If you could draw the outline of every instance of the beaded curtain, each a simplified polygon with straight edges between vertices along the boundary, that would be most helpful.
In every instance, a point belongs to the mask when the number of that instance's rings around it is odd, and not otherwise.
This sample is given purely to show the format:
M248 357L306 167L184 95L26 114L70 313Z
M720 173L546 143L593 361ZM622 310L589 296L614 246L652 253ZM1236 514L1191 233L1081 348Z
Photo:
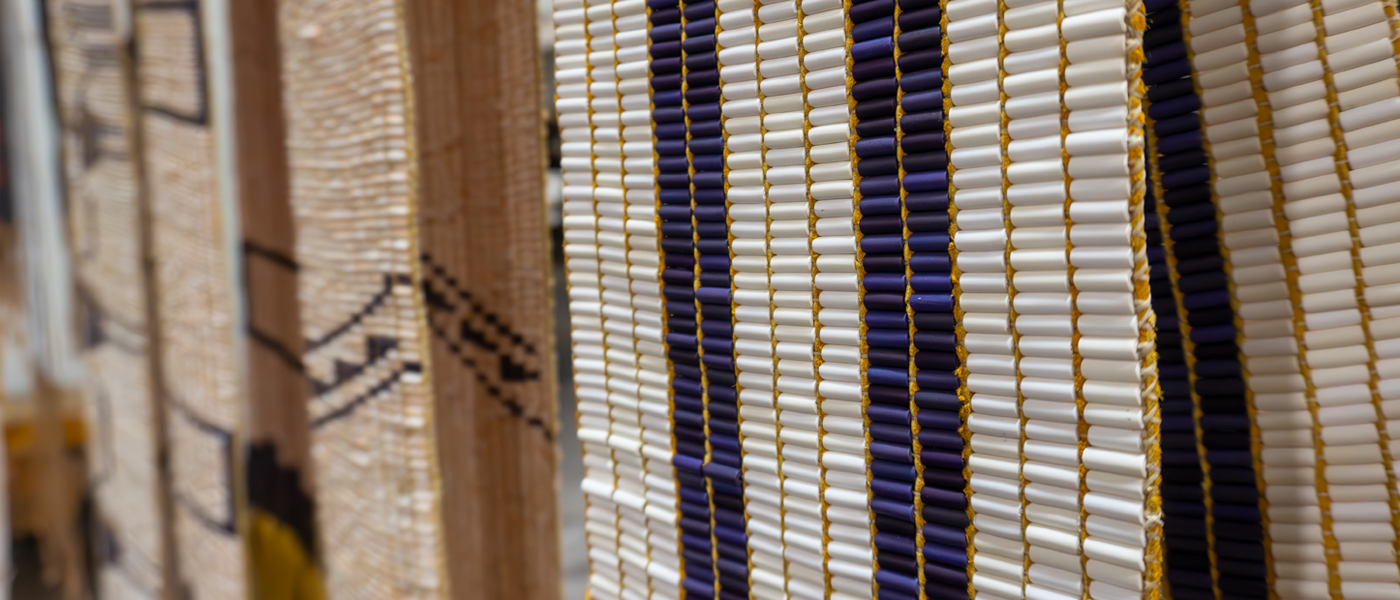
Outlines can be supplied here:
M715 0L555 0L553 12L571 344L583 457L590 598L1179 599L1392 599L1400 596L1390 424L1400 416L1400 209L1400 110L1394 4L1369 0Z

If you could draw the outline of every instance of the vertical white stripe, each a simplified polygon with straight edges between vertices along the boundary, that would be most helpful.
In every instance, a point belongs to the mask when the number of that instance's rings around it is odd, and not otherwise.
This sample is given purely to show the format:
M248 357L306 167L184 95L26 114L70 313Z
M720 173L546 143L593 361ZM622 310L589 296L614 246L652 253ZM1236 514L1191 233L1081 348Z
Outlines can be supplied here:
M808 134L810 194L816 233L812 243L818 307L814 313L820 345L818 400L822 420L821 457L824 469L825 532L833 599L870 598L875 569L867 484L869 467L862 410L863 399L859 309L851 154L851 120L848 92L846 16L840 2L828 0L802 0L800 9L803 14L800 46ZM855 506L847 499L866 497L864 506ZM812 88L815 81L833 82Z
M596 33L596 19L591 19L582 1L560 0L555 2L557 109L560 116L565 258L569 290L569 306L578 408L579 436L583 451L584 477L582 485L587 505L585 512L585 533L588 544L591 569L588 591L596 597L616 598L621 589L617 556L616 508L611 499L615 484L614 463L607 442L611 427L606 388L606 360L603 345L602 310L597 239L597 215L594 208L593 137L591 111L589 41ZM610 34L611 23L603 22Z
M950 0L945 6L950 111L948 116L954 234L960 307L964 312L963 323L971 407L968 426L972 434L969 461L971 500L976 531L969 544L975 546L973 585L980 600L1013 600L1024 596L1024 535L1022 531L1023 503L1020 468L1022 431L1014 342L1011 328L1007 258L1009 242L1004 204L1001 127L1002 114L999 9L996 0Z
M782 494L779 465L778 420L774 391L775 365L771 327L771 296L768 285L767 256L767 203L763 185L760 103L758 96L757 33L755 3L751 0L726 0L719 2L717 45L725 135L735 142L726 156L729 210L733 247L731 272L735 293L735 348L744 461L747 531L750 548L750 584L755 599L786 598L786 569L784 560Z

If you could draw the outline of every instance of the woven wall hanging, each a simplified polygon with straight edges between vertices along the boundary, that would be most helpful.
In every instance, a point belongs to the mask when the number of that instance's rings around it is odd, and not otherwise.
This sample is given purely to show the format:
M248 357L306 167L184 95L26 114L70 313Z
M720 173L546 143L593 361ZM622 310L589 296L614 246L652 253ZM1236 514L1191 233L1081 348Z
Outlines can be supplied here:
M790 0L555 0L554 22L572 349L583 456L591 598L647 598L1322 599L1400 598L1391 422L1400 418L1400 270L1400 141L1394 4L1374 1Z
M164 594L166 561L165 516L162 498L164 482L159 463L161 440L157 385L153 385L151 309L144 262L149 226L142 201L131 73L119 55L129 31L122 31L112 0L54 0L48 3L56 92L62 125L67 209L76 292L82 323L81 353L85 366L89 480L95 507L94 544L108 550L97 552L95 588L107 597L158 597Z

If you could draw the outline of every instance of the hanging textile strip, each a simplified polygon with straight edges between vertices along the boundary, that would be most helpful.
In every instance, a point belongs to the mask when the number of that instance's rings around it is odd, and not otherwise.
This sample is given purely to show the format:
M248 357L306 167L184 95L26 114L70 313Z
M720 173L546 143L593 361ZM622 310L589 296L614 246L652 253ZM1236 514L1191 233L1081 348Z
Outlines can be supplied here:
M1327 387L1326 379L1315 379L1307 361L1309 348L1320 340L1306 337L1308 326L1335 325L1306 315L1323 304L1299 289L1305 282L1317 284L1315 261L1306 259L1328 239L1307 239L1326 228L1288 230L1290 226L1274 215L1286 213L1285 202L1326 192L1328 178L1314 165L1303 164L1325 179L1297 185L1300 169L1288 166L1302 155L1286 134L1276 139L1275 132L1311 122L1327 135L1325 102L1307 102L1308 97L1323 90L1322 80L1311 90L1302 86L1309 70L1321 75L1314 32L1305 38L1300 25L1313 26L1307 7L1294 16L1286 12L1269 18L1250 9L1252 3L1233 10L1192 12L1202 23L1239 22L1245 31L1245 44L1250 54L1249 84L1252 97L1233 105L1208 100L1204 113L1207 122L1255 115L1263 164L1242 171L1257 171L1257 180L1234 186L1241 191L1268 191L1270 203L1252 211L1229 210L1221 230L1238 238L1227 245L1242 315L1247 301L1257 305L1273 299L1273 321L1246 323L1244 333L1247 338L1292 335L1292 345L1284 351L1262 351L1246 340L1243 346L1256 406L1278 408L1280 398L1304 410L1279 411L1270 418L1257 417L1260 428L1273 427L1281 416L1298 429L1297 448L1281 458L1278 452L1262 453L1275 573L1275 587L1282 598L1338 596L1341 584L1326 462L1315 459L1324 452L1325 442L1320 435L1318 386ZM1275 256L1286 273L1262 277L1248 268L1251 258L1273 268ZM1291 47L1311 52L1312 63L1296 60L1298 53L1263 58ZM1285 550L1294 542L1311 542L1308 555L1292 556ZM1333 185L1339 185L1330 159L1324 159ZM1313 563L1313 572L1297 568L1293 561ZM1250 275L1268 282L1241 286ZM1260 262L1250 251L1263 252L1268 259ZM1238 241L1252 227L1257 235ZM1224 176L1218 155L1216 174ZM1279 71L1301 61L1300 68ZM1345 247L1350 247L1349 234L1343 234ZM1305 581L1300 585L1287 580L1296 577ZM1345 300L1356 306L1353 293ZM1256 200L1264 205L1263 193Z
M1025 549L1021 471L1022 425L1016 373L1016 337L1011 328L1010 301L1014 294L1008 282L1008 216L1003 200L1002 117L1000 5L989 0L951 0L944 5L948 87L946 107L951 186L950 197L956 265L954 294L963 317L967 372L966 382L971 410L967 425L972 437L968 461L969 487L975 533L970 543L973 574L972 589L978 597L1012 599L1024 597Z
M642 436L642 453L645 458L646 518L648 557L647 571L652 595L679 597L683 568L677 472L674 462L676 451L675 423L672 417L672 373L666 345L666 305L663 278L667 268L661 249L662 206L660 202L661 140L660 131L684 120L678 105L663 106L660 102L670 98L664 91L652 88L652 78L659 69L654 69L656 49L663 49L677 37L676 26L664 23L665 9L649 6L646 12L644 52L639 56L629 53L627 59L642 62L638 68L645 76L635 89L629 85L623 98L624 118L623 147L630 176L624 179L637 182L628 189L629 260L639 266L629 268L629 272L638 282L632 287L637 298L655 295L656 300L647 299L647 307L637 306L636 336L640 358L639 369ZM646 122L633 112L649 110Z
M1228 282L1219 281L1210 253L1192 256L1192 281L1180 283L1195 356L1196 393L1200 398L1199 429L1208 466L1210 521L1221 593L1253 597L1265 595L1270 575L1269 557L1252 549L1262 540L1270 550L1269 536L1294 527L1288 524L1290 501L1284 496L1263 493L1267 471L1279 453L1270 446L1311 445L1310 427L1291 418L1307 409L1296 380L1296 341L1276 337L1272 343L1251 338L1290 334L1288 306L1275 302L1283 271L1269 209L1272 205L1259 131L1253 115L1211 109L1233 101L1242 107L1254 104L1243 59L1249 54L1238 7L1183 6L1184 42L1194 89L1167 109L1172 111L1182 104L1200 105L1200 133L1193 133L1192 116L1184 113L1166 126L1187 125L1172 142L1202 145L1209 168L1192 166L1196 159L1183 160L1169 183L1164 166L1163 181L1171 239L1183 250L1210 248L1194 238L1217 241ZM1233 214L1264 210L1263 218L1250 223ZM1243 386L1234 383L1234 368L1242 359L1247 361L1241 371ZM1292 541L1291 549L1304 547L1313 536L1305 535ZM1321 544L1302 553L1321 560ZM1184 254L1177 251L1178 269L1185 280ZM1308 569L1289 569L1290 577L1307 577ZM1159 146L1167 144L1163 124L1158 124ZM1250 439L1260 439L1261 447L1251 453ZM1281 352L1280 357L1260 360L1264 354ZM1221 294L1222 283L1229 285L1229 296ZM1311 476L1297 481L1311 486ZM1230 299L1230 312L1226 312L1224 299ZM1200 20L1215 11L1214 19Z
M778 411L775 402L775 365L768 266L767 224L768 210L763 184L759 83L755 3L751 0L725 0L718 2L716 45L721 73L721 93L726 141L726 193L731 221L731 275L734 281L733 309L740 430L744 454L745 511L750 552L749 563L754 597L784 598L786 583L783 537L783 496L779 455Z
M873 592L872 508L868 490L870 458L863 410L867 404L863 389L857 235L854 228L855 209L852 152L850 75L847 48L860 34L847 26L847 12L856 8L833 0L805 0L799 3L801 71L805 90L807 178L811 198L809 226L815 235L811 241L815 264L816 306L808 314L815 318L817 340L814 359L817 366L816 400L820 413L820 438L826 551L833 599L868 598Z
M899 3L896 24L896 67L900 85L896 116L900 146L899 165L903 231L907 244L902 257L908 282L908 310L910 317L910 371L913 375L913 400L907 420L912 421L920 467L916 484L918 560L925 598L960 598L968 595L965 453L959 371L960 367L952 291L953 285L950 250L947 157L944 110L945 58L941 25L943 14L938 2L926 0L904 0ZM881 214L877 206L862 206L862 216Z
M1400 110L1392 27L1397 20L1393 4L1365 2L1327 3L1321 5L1327 69L1335 92L1331 114L1334 141L1340 136L1339 149L1344 149L1351 195L1349 208L1351 236L1360 242L1359 256L1363 286L1362 303L1377 391L1372 400L1379 412L1374 425L1386 459L1382 461L1390 478L1392 524L1396 523L1394 469L1400 412L1394 345L1400 323L1393 262L1396 224L1397 190L1393 161L1397 158L1396 118ZM1371 526L1343 525L1350 533L1370 532L1365 541L1349 541L1338 539L1344 563L1365 563L1364 571L1377 574L1372 585L1343 583L1343 593L1395 596L1392 554L1387 554L1378 523L1384 516L1374 512L1365 517ZM1371 439L1369 416L1360 410L1348 411L1350 423L1324 427L1324 440L1329 439L1329 430L1359 440ZM1389 540L1392 550L1400 540L1400 535ZM1374 463L1374 457L1360 461Z
M1327 486L1326 513L1338 551L1335 591L1348 598L1389 598L1400 592L1400 570L1389 553L1353 546L1383 539L1394 544L1395 482L1384 459L1386 448L1375 425L1381 417L1378 405L1369 306L1359 299L1366 293L1361 278L1354 191L1338 109L1343 97L1350 103L1395 94L1393 52L1372 33L1375 44L1355 50L1349 49L1350 38L1326 38L1371 25L1384 25L1388 20L1379 2L1324 17L1320 4L1296 1L1269 4L1252 2L1247 5L1255 27L1262 75L1261 80L1273 118L1274 155L1282 185L1283 210L1298 271L1296 290L1300 293L1304 369L1317 399L1316 430L1323 447L1320 474ZM1337 73L1359 60L1372 64L1351 73ZM1314 40L1301 40L1301 24L1314 27ZM1369 176L1363 172L1355 178L1361 181L1389 181L1389 176Z
M245 595L246 575L235 488L241 417L240 353L236 345L237 292L229 224L234 200L223 196L219 181L234 174L219 172L221 143L213 129L216 105L209 100L229 91L218 87L210 65L222 58L208 42L206 16L218 27L224 21L203 2L167 3L147 0L132 3L137 101L140 105L141 159L152 222L150 255L154 262L156 321L149 324L159 330L160 389L170 459L168 469L175 546L180 550L179 583L196 597L239 597Z
M662 0L650 2L652 102L656 127L654 132L659 204L657 209L661 224L661 247L664 258L663 293L666 300L666 339L672 366L672 393L675 446L674 464L679 496L681 560L683 566L681 584L685 592L711 598L715 593L715 566L710 497L702 470L707 455L704 398L696 334L698 325L694 291L696 263L691 196L683 74L683 22L679 3Z
M1066 44L1065 104L1069 111L1065 149L1070 177L1071 263L1078 318L1076 348L1083 385L1082 425L1089 426L1081 460L1087 472L1083 488L1085 573L1091 598L1159 598L1162 592L1162 532L1158 390L1154 327L1144 229L1145 165L1142 64L1143 4L1132 0L1125 6L1116 2L1066 8L1061 31Z
M96 566L97 589L108 597L154 597L164 594L164 550L159 441L157 405L152 380L149 311L143 250L148 228L139 191L129 74L118 59L124 33L116 27L115 3L108 0L51 0L48 11L57 110L63 125L68 216L77 301L82 304L87 326L80 352L87 373L85 410L89 433L88 452L89 478L94 501L95 529L124 552L104 556Z
M788 596L795 598L822 598L827 596L822 499L823 472L819 452L820 411L817 403L814 355L812 248L809 244L810 229L806 158L806 114L803 103L797 2L779 0L755 4L756 49L761 134L736 145L735 150L760 151L763 187L768 209L768 265L764 295L771 295L770 335L774 343L774 386L778 413L783 504L782 532Z
M1156 343L1161 394L1161 423L1163 522L1163 542L1165 557L1165 577L1171 588L1171 597L1186 600L1197 598L1214 598L1210 546L1204 528L1204 519L1202 454L1198 450L1189 373L1172 271L1175 262L1169 259L1163 240L1165 235L1157 212L1161 190L1155 166L1149 164L1148 177L1151 182L1144 203L1146 240L1150 267L1153 310L1157 317Z
M601 284L598 242L597 215L594 198L595 176L591 86L595 69L590 58L590 43L604 27L596 25L595 11L580 1L562 0L555 3L557 87L556 91L561 135L561 167L563 182L564 255L567 275L577 414L584 469L582 486L585 496L585 532L590 558L589 593L601 598L617 598L620 592L616 510L611 500L616 481L612 452L607 443L611 428L606 386L606 357L603 347Z
M1081 495L1082 468L1078 445L1083 433L1080 399L1073 388L1079 365L1074 351L1076 282L1068 257L1073 246L1069 238L1063 132L1059 126L1064 111L1060 97L1064 66L1060 58L1065 41L1060 34L1055 2L1007 3L1003 18L1005 45L1003 91L1007 99L1006 150L1011 246L1014 327L1019 336L1021 392L1025 431L1023 474L1025 481L1027 546L1031 564L1026 593L1046 594L1049 589L1077 596L1083 594L1085 581L1080 563Z
M311 449L318 488L337 492L318 496L317 518L323 537L327 595L435 596L447 593L439 469L434 412L426 281L418 224L423 197L414 182L419 148L408 107L414 106L404 43L406 22L398 17L392 0L346 6L311 2L281 2L283 99L286 114L291 206L297 232L297 281L306 372L313 380L308 411ZM361 89L382 90L372 97L352 92ZM344 27L320 29L327 22L344 23Z
M1023 523L1029 562L1026 593L1058 598L1083 596L1087 588L1082 559L1082 468L1080 445L1084 432L1081 398L1076 388L1080 358L1076 352L1078 282L1070 259L1072 222L1062 124L1069 102L1061 96L1065 79L1062 55L1069 39L1061 34L1060 20L1067 15L1056 1L1021 2L1008 0L1003 13L1002 92L1005 96L1004 161L1008 161L1006 195L1011 250L1009 257L1014 292L1012 325L1018 336L1016 372L1019 378L1024 431L1021 466L1026 504Z
M819 384L815 396L821 412L820 458L823 469L826 547L833 598L869 597L872 592L872 515L867 490L869 464L863 407L859 327L856 237L853 222L855 208L851 164L851 140L847 49L855 33L847 31L846 4L830 0L808 0L800 3L800 55L805 97L808 174L812 200L809 225L816 234L811 243L815 261L816 306L813 314L818 333L815 359Z
M1341 300L1352 287L1359 298L1347 302L1349 321L1358 313L1366 338L1364 354L1355 343L1329 350L1310 342L1307 360L1314 378L1348 386L1319 390L1321 434L1324 441L1335 534L1340 550L1341 591L1346 597L1376 598L1400 595L1400 573L1391 553L1399 539L1400 514L1390 435L1384 424L1386 418L1382 378L1394 373L1395 363L1381 360L1377 345L1376 322L1396 313L1385 305L1376 276L1367 277L1363 248L1368 240L1373 243L1395 239L1393 217L1380 216L1394 211L1396 180L1393 167L1394 149L1374 148L1366 140L1348 140L1346 110L1396 98L1395 57L1384 28L1394 19L1380 3L1329 4L1310 3L1326 73L1329 124L1340 185L1349 203L1346 211L1352 269L1359 278L1346 283L1329 279L1329 285L1339 287L1334 300ZM1326 260L1319 256L1307 262Z
M617 486L612 497L618 508L619 551L622 596L646 597L653 589L672 590L678 585L674 515L674 474L670 462L669 380L662 335L660 287L656 285L658 258L655 218L656 181L654 168L647 54L648 22L645 0L628 0L612 3L617 105L599 103L592 117L601 132L597 139L612 142L595 150L600 269L602 273L604 349L617 366L609 369L608 390L612 430L609 441L616 462ZM651 554L655 553L661 578L651 581ZM594 94L606 93L600 78L595 76ZM650 497L660 499L660 511L650 511ZM653 497L647 476L653 473L657 495Z
M970 498L975 534L971 540L972 590L980 597L1012 599L1022 597L1025 565L1020 468L1022 430L1015 370L1015 340L1011 327L1007 269L1008 237L1002 189L1004 171L1001 158L1002 98L1000 92L1000 6L986 0L951 0L945 4L947 95L945 99L951 183L949 190L956 264L954 294L962 314L970 410L967 426L972 435L968 466Z
M1198 96L1194 94L1181 33L1180 10L1173 1L1148 4L1144 70L1152 180L1147 209L1149 256L1152 260L1153 306L1158 317L1157 344L1162 394L1163 501L1167 575L1173 598L1209 600L1218 597L1215 539L1212 528L1208 443L1200 428L1201 404L1197 387L1211 390L1223 385L1244 388L1231 334L1215 342L1197 343L1192 327L1208 328L1233 323L1234 312L1229 308L1223 262L1214 235L1217 225L1209 191L1202 183L1191 181L1205 168L1206 154L1201 144ZM1238 558L1264 562L1262 545L1227 541L1222 548ZM1154 248L1153 222L1160 231ZM1236 437L1235 444L1249 443Z
M895 64L894 0L869 0L852 4L848 16L851 23L851 96L854 110L858 212L856 216L863 328L867 362L866 375L868 402L871 506L874 517L874 545L877 555L876 581L881 599L917 598L920 592L916 508L913 492L918 473L910 424L909 327L905 290L903 218L900 203L895 109L898 86Z
M699 268L696 294L700 312L699 341L704 390L708 455L704 468L713 507L714 538L719 598L748 596L748 552L745 530L742 480L742 450L739 439L730 270L729 232L725 194L719 79L715 41L716 7L713 1L683 3L684 29L685 96L691 166L697 263Z

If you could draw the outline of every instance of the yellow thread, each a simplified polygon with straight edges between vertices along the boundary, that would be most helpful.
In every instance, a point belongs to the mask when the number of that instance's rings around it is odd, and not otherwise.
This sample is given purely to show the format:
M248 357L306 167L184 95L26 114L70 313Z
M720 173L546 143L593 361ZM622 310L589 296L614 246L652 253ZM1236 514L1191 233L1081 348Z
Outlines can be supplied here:
M943 82L942 82L944 150L949 159L946 167L948 172L949 252L951 265L950 276L952 284L953 309L956 341L958 388L960 426L959 433L963 440L962 460L964 464L962 475L964 482L970 482L971 433L968 423L971 412L970 401L971 393L968 387L967 351L965 345L964 312L960 304L961 288L959 281L958 250L954 242L958 228L957 224L956 189L953 180L953 173L957 170L950 159L953 149L951 138L952 126L950 121L952 84L948 74L952 65L949 55L950 42L946 34L949 23L947 11L948 0L940 0L940 22ZM965 509L968 524L965 529L967 590L969 598L975 598L976 592L973 581L976 570L974 560L976 552L974 543L976 531L970 483L964 483Z
M594 136L592 93L592 72L593 66L590 59L592 35L588 31L587 3L580 0L579 5L584 15L581 21L584 43L584 54L586 111L588 116L591 180L590 186L596 186L597 172L593 165L597 157L592 151ZM592 600L593 577L597 572L595 561L590 557L588 564L589 574L588 583L585 587L585 599ZM579 385L577 362L578 357L576 351L571 362L575 396L577 400ZM594 262L597 263L597 219L596 200L593 200ZM585 515L592 506L591 495L584 493ZM595 264L594 274L597 274L599 300L601 306L601 276ZM581 411L575 401L575 422L580 423ZM587 442L580 438L580 446L584 455L588 454ZM566 275L566 291L572 290L572 284ZM585 533L585 542L592 546L590 537ZM601 308L599 314L599 327L601 331ZM613 460L609 447L609 461ZM573 316L571 311L570 318L572 327ZM566 271L569 261L565 258ZM583 476L587 477L587 468ZM556 90L556 103L558 99Z
M1147 375L1142 384L1145 462L1146 466L1144 514L1147 544L1144 557L1144 600L1156 600L1162 597L1164 578L1163 521L1161 492L1160 401L1160 381L1157 375L1156 316L1151 306L1150 269L1146 253L1145 214L1145 197L1149 183L1146 178L1146 117L1143 103L1146 88L1142 78L1144 55L1142 39L1146 28L1145 8L1141 0L1131 0L1127 13L1127 70L1129 78L1129 159L1131 182L1132 247L1135 258L1134 295L1138 305L1139 336L1139 353L1146 352L1141 360L1141 371Z
M862 177L858 172L859 157L852 149L851 154L853 225L856 246L855 266L858 285L858 296L859 334L861 354L860 365L860 386L863 391L868 390L867 379L869 365L867 357L868 347L866 340L866 308L863 301L864 293L864 252L861 246L863 235L859 226L862 216L860 205L861 194L859 190ZM853 74L854 60L850 53L854 41L851 33L854 26L849 17L852 0L844 0L846 56L845 60L846 94L848 109L848 124L852 141L847 147L853 148L858 135L857 130L856 102L851 92L855 84ZM864 422L866 473L866 499L872 498L870 468L872 458L869 448L871 440L868 407L870 402L868 393L862 393L861 410ZM872 576L872 594L878 598L880 586ZM872 553L877 559L871 566L874 571L878 569L878 549L872 545ZM872 541L876 532L873 511L869 527ZM812 164L809 156L808 167ZM803 86L806 91L805 80Z
M676 452L675 443L674 363L669 359L670 346L667 335L669 331L664 295L662 296L661 343L666 359L667 374L666 381L668 433L670 438L669 452L673 457ZM662 223L659 211L661 205L660 198L660 184L656 175L659 156L656 150L657 139L653 122L651 141L652 145L653 185L654 199L652 220L657 234L658 267L657 272L659 290L664 292L664 282L662 278L666 263L666 252L660 243ZM681 486L674 465L669 465L674 493L671 512L678 518L680 513L680 498L678 492ZM685 559L682 545L678 536L674 555L678 558L677 565L679 569L678 576L683 580L685 572ZM654 90L650 84L651 75L650 64L648 64L648 106L649 114L655 114L655 106L653 96ZM649 57L651 43L650 30L652 23L652 9L647 5L645 12L647 19L648 34L646 40Z
M1011 258L1015 248L1011 236L1014 229L1010 214L1012 207L1008 198L1010 182L1007 176L1011 162L1008 151L1010 141L1009 130L1009 116L1004 112L1008 97L1004 88L1005 70L1005 60L1009 53L1005 45L1006 26L1005 21L1006 4L1004 0L997 0L998 48L998 69L997 82L999 98L1000 117L998 134L1000 147L1000 165L1002 180L1000 192L1005 240L1004 262L1006 275L1007 294L1008 326L1013 342L1013 362L1015 369L1017 411L1019 416L1019 432L1018 449L1019 459L1018 474L1019 484L1018 488L1020 520L1023 551L1023 569L1026 574L1021 581L1023 596L1029 584L1028 572L1032 562L1030 556L1030 545L1026 532L1030 524L1026 509L1028 505L1024 490L1029 483L1025 477L1024 470L1026 462L1024 447L1027 440L1026 425L1028 420L1023 410L1026 399L1021 387L1024 378L1021 373L1020 364L1023 357L1020 343L1021 335L1016 326L1018 313L1015 307L1016 287L1014 283L1015 269L1012 265Z
M1087 470L1083 462L1083 453L1086 446L1089 426L1084 417L1086 402L1083 393L1085 379L1082 373L1082 356L1078 350L1082 336L1078 325L1081 314L1078 305L1078 290L1073 278L1077 270L1070 257L1073 249L1071 233L1074 225L1070 210L1072 201L1071 184L1073 179L1068 170L1070 159L1066 145L1066 140L1069 134L1069 109L1065 100L1067 90L1066 69L1068 65L1067 46L1062 26L1064 18L1063 0L1057 1L1056 26L1060 58L1057 69L1060 118L1060 156L1065 197L1062 208L1065 226L1066 281L1070 297L1071 307L1070 319L1074 397L1076 408L1078 441L1077 446L1079 527L1078 540L1080 571L1081 598L1088 599L1091 580L1088 574L1088 557L1084 550L1085 541L1088 537L1087 528L1088 515L1084 500L1088 492L1087 479ZM1027 551L1029 558L1029 540L1027 539ZM1029 516L1023 518L1029 524ZM1027 438L1023 432L1023 442ZM1023 466L1025 461L1023 450Z
M733 247L735 236L732 231L734 220L730 215L733 204L729 199L730 184L729 179L729 158L731 151L728 144L729 134L725 124L729 118L720 110L720 133L722 140L722 166L723 180L722 184L725 195L727 242L727 249L730 261L730 319L731 331L735 330L737 323L736 311L737 301L733 298L738 286L734 283L737 272L734 263L735 254ZM736 359L734 369L736 377L735 389L736 399L736 436L739 441L741 461L741 472L748 473L747 451L743 442L745 442L742 394L744 387L737 379L740 371ZM750 546L745 548L746 554L748 585L753 588L754 563L752 558L753 550ZM715 51L717 55L722 48L719 42L720 33L724 30L720 24L720 10L716 2L715 21ZM723 90L725 86L722 67L717 60L716 69L718 74L717 85L720 92L720 107L724 104ZM748 493L742 498L747 536L753 536L747 531L750 520ZM746 492L749 484L746 479L741 485ZM776 422L776 402L774 430L778 429ZM772 291L770 286L770 304Z
M814 208L814 199L811 193L813 182L809 173L814 163L810 157L812 145L809 136L812 126L808 116L812 108L808 98L810 91L806 79L808 71L805 61L806 52L804 43L805 31L803 27L804 17L800 0L796 0L797 10L797 36L800 84L803 101L804 176L807 195L809 249L812 240L816 238L817 217ZM813 276L812 307L814 335L813 356L814 399L817 404L816 410L819 417L817 451L820 458L825 452L825 413L822 409L821 377L820 368L824 362L822 355L823 344L820 334L823 325L817 317L821 312L820 293L815 284L816 265L814 253L810 272ZM829 547L831 543L827 496L826 467L818 463L820 482L820 504L822 508L822 552L824 561L830 561ZM834 592L831 573L824 562L822 570L825 577L828 596ZM864 345L862 343L861 387L865 389ZM849 62L850 25L847 18L846 28L847 59ZM847 97L849 101L850 80L847 68ZM853 219L858 223L859 211L854 208ZM869 495L869 479L867 470L867 498ZM869 458L867 433L867 463ZM866 408L863 402L862 411L863 416ZM856 268L861 268L857 257ZM864 428L868 431L868 419ZM850 0L846 0L846 11ZM858 241L859 230L855 232ZM852 165L854 173L854 159Z
M913 484L913 493L915 528L915 557L919 599L923 600L927 598L923 528L925 524L922 495L924 469L921 456L922 446L920 439L921 426L918 420L919 408L913 398L918 389L914 359L917 351L913 341L916 333L915 314L910 304L913 272L911 264L912 253L906 242L901 249L905 270L904 306L908 322L907 330L909 337L907 375L912 437L912 451L915 468L915 480ZM896 89L896 100L895 127L898 189L903 240L909 240L911 236L907 223L909 212L906 203L908 194L904 187L903 182L906 172L903 165L904 158L902 120L905 113L902 101L905 92L898 83L902 81L902 70L899 65L902 52L897 42L902 32L899 23L903 10L897 2L893 18L895 26L893 34Z

